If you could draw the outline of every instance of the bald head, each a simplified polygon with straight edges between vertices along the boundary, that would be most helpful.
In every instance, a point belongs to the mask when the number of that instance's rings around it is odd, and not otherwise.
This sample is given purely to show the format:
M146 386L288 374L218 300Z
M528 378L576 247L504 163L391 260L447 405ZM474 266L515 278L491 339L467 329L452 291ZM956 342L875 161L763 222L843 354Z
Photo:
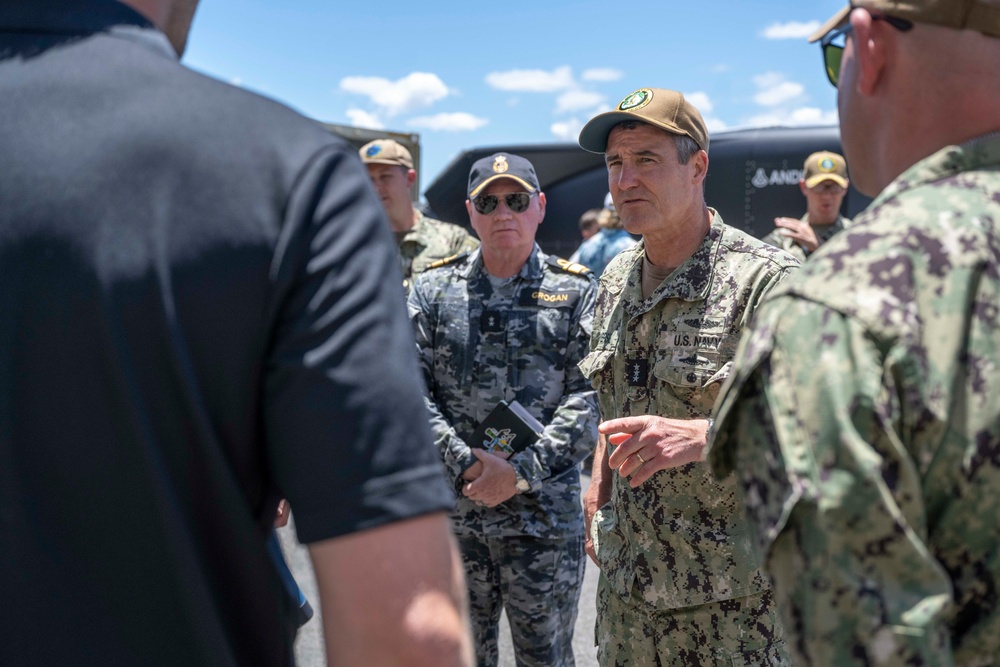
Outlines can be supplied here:
M194 14L198 4L199 0L118 0L137 11L144 16L166 35L178 55L182 55L185 49Z
M852 170L852 179L859 190L869 195L875 195L910 166L946 146L958 144L1000 128L1000 71L995 64L1000 61L1000 40L972 30L961 30L919 23L910 30L902 31L883 20L875 20L865 9L856 9L849 14L853 31L845 48L839 85L838 103L845 154Z

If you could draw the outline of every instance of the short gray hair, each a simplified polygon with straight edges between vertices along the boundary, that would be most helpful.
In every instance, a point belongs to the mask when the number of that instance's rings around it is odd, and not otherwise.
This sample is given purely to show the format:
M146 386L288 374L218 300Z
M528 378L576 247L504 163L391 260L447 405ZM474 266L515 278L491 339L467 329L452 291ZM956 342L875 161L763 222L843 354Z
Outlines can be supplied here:
M678 162L682 165L687 165L692 156L701 149L698 145L690 136L677 134L668 131L638 120L624 120L613 126L609 132L613 131L616 129L631 130L643 125L649 125L662 131L673 139L677 152Z

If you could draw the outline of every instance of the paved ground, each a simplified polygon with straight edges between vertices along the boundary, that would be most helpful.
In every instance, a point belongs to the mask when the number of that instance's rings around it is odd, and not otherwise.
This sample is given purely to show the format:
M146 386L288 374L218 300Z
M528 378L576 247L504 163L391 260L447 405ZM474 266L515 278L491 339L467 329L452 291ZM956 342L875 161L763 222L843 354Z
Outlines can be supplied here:
M296 541L293 526L294 516L288 527L278 531L286 559L299 584L316 611L316 616L301 629L296 642L296 657L299 667L325 667L325 660L315 580L306 549ZM596 650L593 644L596 593L598 570L588 559L584 582L580 597L579 612L574 635L574 649L577 667L596 667ZM501 621L500 658L499 667L515 667L509 631L504 617ZM585 487L589 482L589 476L582 476L582 482Z

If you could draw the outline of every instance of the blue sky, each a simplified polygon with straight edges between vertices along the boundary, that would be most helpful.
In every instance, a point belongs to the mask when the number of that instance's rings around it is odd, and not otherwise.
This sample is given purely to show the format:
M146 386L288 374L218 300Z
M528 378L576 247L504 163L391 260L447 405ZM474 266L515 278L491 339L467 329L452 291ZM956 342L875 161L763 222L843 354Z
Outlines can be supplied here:
M650 0L579 2L509 0L505 3L368 1L340 3L323 0L201 0L184 63L220 79L272 97L319 121L419 134L423 156L419 178L422 192L461 151L470 147L576 141L580 127L595 114L610 109L633 90L644 86L682 90L702 112L711 132L754 125L836 124L836 95L823 74L818 45L806 43L805 36L845 4L843 0L794 1L790 0Z

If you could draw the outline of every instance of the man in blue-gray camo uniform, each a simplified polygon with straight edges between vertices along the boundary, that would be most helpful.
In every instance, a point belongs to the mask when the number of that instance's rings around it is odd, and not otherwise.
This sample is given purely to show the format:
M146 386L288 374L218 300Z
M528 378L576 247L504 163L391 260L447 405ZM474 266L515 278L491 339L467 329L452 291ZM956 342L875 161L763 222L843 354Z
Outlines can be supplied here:
M459 499L452 517L464 561L478 665L496 666L498 623L502 608L508 613L517 665L550 667L573 666L572 638L584 568L582 512L580 502L580 462L592 451L596 438L597 412L595 392L579 370L591 333L597 281L586 267L544 254L535 242L535 233L545 214L546 201L532 164L518 155L500 153L478 160L471 168L466 206L482 245L478 250L440 261L416 277L407 302L427 383L431 422L445 467L455 484ZM509 456L488 451L484 442L468 443L471 434L501 400L521 403L545 428L536 442Z
M760 570L733 481L715 482L701 458L713 403L730 368L740 334L764 296L799 264L792 256L726 225L717 212L706 205L703 186L708 169L708 135L701 114L677 91L643 88L627 96L615 110L595 117L581 131L582 148L605 154L611 195L626 231L642 235L642 241L613 258L601 276L590 353L580 366L598 391L602 422L591 482L585 501L591 536L588 551L599 566L597 634L599 663L606 667L678 667L692 665L788 665L783 632L767 579Z
M718 427L708 456L717 473L739 479L763 564L772 579L796 664L805 666L980 667L1000 665L1000 76L1000 0L853 0L813 36L821 40L827 76L838 89L842 141L856 187L875 199L850 227L825 243L796 276L772 292L740 347L732 379L719 401Z

